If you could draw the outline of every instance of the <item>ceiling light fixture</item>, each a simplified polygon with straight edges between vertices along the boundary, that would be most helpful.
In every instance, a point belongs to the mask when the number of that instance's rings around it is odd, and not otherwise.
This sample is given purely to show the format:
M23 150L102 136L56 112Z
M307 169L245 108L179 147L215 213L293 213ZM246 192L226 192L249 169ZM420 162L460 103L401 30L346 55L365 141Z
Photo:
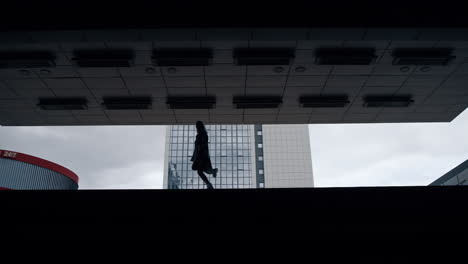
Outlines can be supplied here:
M114 49L116 50L108 49L103 50L78 50L74 52L74 56L72 60L76 66L84 68L93 67L130 67L134 65L134 54L132 50L128 49Z
M350 102L347 95L320 95L316 96L302 96L299 98L299 102L301 106L306 108L321 107L344 107Z
M318 48L315 54L316 56L315 63L319 65L369 65L375 61L377 57L375 54L375 48L354 48L332 47L327 48Z
M407 66L404 66L400 68L400 71L403 72L407 72L411 69Z
M44 51L17 51L13 52L7 51L5 52L0 52L0 68L30 68L51 67L56 67L55 60L55 56L52 52Z
M306 71L306 68L302 66L297 67L295 68L295 72L301 73Z
M235 96L233 99L233 103L236 107L237 109L260 108L278 108L282 103L282 97L280 96Z
M399 96L368 96L364 97L364 102L363 106L366 107L407 107L414 102L414 101L410 95L403 95Z
M84 110L88 109L87 103L87 99L78 97L72 98L59 98L56 97L52 98L39 98L39 101L38 106L43 110Z
M155 73L155 69L152 67L147 67L145 70L146 73L151 74Z
M51 71L47 69L41 69L40 72L41 75L50 75L51 73Z
M128 96L126 97L105 97L104 96L102 105L108 110L126 110L151 109L152 103L152 98L150 97L144 97Z
M153 54L152 59L154 65L161 66L208 66L212 64L213 53L212 49L208 48L164 48L153 50Z
M273 70L275 71L273 72L280 73L284 71L284 68L282 67L275 67Z
M392 52L393 60L393 65L441 65L443 66L448 64L456 57L451 55L453 50L452 48L397 48Z
M186 96L172 96L167 98L166 104L168 105L170 109L213 109L216 103L216 98L213 96L194 96L190 97Z
M429 72L431 69L431 67L427 66L423 66L425 67L421 67L420 70L422 72Z
M290 65L291 60L295 57L295 53L294 49L288 48L236 48L233 52L234 61L236 65Z

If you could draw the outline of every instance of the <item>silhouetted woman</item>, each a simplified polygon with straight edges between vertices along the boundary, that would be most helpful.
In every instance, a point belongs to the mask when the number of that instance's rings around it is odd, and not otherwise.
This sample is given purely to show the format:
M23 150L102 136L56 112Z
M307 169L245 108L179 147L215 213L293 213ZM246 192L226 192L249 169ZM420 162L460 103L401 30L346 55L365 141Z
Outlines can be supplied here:
M193 162L192 166L192 170L196 170L198 174L203 181L207 186L208 189L213 189L213 185L209 181L204 173L211 174L215 177L218 171L217 167L213 170L210 158L208 148L208 137L207 132L204 125L201 121L197 121L196 124L197 133L194 150L191 160Z

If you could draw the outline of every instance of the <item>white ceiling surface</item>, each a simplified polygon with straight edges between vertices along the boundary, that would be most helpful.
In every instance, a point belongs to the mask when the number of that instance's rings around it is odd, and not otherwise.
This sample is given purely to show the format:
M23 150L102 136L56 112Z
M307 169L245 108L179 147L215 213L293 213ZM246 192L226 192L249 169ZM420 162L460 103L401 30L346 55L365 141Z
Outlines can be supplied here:
M179 29L84 31L0 32L0 50L24 50L47 49L57 53L57 67L51 69L49 74L42 73L40 69L32 69L30 76L21 74L20 69L0 69L0 125L82 125L163 124L192 123L198 119L211 123L347 123L398 122L450 122L468 106L468 29L384 29L346 28L315 29ZM400 66L392 66L391 51L397 47L453 47L456 58L449 66L431 67L430 72L422 72L420 67L410 67L409 72L400 72ZM163 47L209 47L214 49L213 65L205 67L177 67L176 73L168 73L167 67L155 67L151 65L151 49ZM232 47L290 47L296 49L296 56L291 65L278 74L273 70L274 66L233 66ZM77 68L70 63L73 50L81 48L131 48L136 52L135 66L130 68ZM324 46L363 47L375 47L378 58L375 64L368 66L326 66L314 65L314 50ZM151 95L153 99L153 110L103 110L100 106L102 96L118 96L123 95ZM167 95L213 95L217 98L216 109L206 110L168 110L165 103ZM45 111L37 108L37 98L41 96L85 96L89 102L89 109L81 111ZM362 97L369 94L411 94L416 103L407 108L362 108ZM283 95L283 105L278 109L233 109L232 95ZM346 108L300 108L298 102L299 95L348 94L351 102ZM307 67L305 72L298 73L293 70L299 66ZM150 74L144 70L151 66L157 70Z

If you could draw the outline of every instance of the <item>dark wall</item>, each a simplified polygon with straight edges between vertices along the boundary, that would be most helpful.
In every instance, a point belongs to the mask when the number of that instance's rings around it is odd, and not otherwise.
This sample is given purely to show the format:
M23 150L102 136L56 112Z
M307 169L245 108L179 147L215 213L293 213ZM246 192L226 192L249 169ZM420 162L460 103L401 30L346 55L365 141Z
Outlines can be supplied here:
M109 191L0 191L0 201L2 208L2 226L9 226L1 233L5 239L9 236L25 238L93 238L108 239L131 238L169 239L218 238L301 238L322 240L327 239L412 239L416 238L433 239L437 235L448 236L466 236L468 230L462 226L468 221L468 188L461 186L447 187L332 188L292 189L210 190L133 190Z

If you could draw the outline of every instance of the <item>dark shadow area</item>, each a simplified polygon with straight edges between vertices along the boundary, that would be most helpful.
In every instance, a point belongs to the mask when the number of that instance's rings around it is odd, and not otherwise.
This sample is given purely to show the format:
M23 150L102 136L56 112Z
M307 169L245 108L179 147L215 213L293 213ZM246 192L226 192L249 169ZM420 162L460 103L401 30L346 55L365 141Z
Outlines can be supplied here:
M190 1L186 0L160 1L139 0L135 1L78 1L71 4L59 0L40 1L25 0L20 2L10 1L3 3L2 8L7 11L0 19L2 29L57 29L112 28L127 28L176 27L180 26L189 27L219 26L248 27L273 26L277 27L290 26L318 27L322 26L349 27L450 27L467 26L466 13L466 5L461 1L432 2L419 0L415 1L392 1L382 6L373 1L347 1L343 0L325 1L302 1L296 0L285 3L279 4L268 1L224 1L222 6L218 1Z
M448 187L400 187L352 188L271 189L203 190L128 190L114 191L95 190L73 191L0 191L0 201L2 205L2 225L8 227L2 231L2 238L55 239L121 239L136 238L159 239L195 239L250 238L260 239L293 238L324 240L410 239L426 241L466 237L467 230L461 227L468 219L468 188L461 186Z

